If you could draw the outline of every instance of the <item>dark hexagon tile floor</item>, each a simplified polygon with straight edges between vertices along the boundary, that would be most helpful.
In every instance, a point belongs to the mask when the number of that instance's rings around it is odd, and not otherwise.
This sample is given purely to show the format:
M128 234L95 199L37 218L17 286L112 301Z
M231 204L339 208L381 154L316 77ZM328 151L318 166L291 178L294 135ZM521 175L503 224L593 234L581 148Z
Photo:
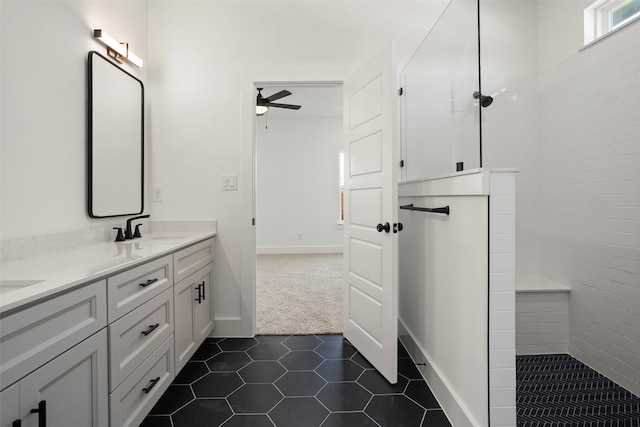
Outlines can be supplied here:
M143 422L141 427L196 427L200 426L223 427L385 427L452 427L404 348L399 342L398 353L398 384L390 385L351 344L340 335L305 335L301 336L258 336L254 338L207 339L183 369Z

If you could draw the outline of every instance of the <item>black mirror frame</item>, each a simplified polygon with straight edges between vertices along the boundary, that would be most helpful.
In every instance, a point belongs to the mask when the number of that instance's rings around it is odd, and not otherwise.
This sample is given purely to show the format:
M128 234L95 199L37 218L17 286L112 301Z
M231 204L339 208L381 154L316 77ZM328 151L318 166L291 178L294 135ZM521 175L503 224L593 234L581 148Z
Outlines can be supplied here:
M92 218L105 218L140 214L144 212L144 180L145 170L144 165L145 161L144 136L144 85L142 81L123 69L106 57L95 51L88 52L88 80L87 129L87 203L88 215ZM141 95L140 112L141 124L140 147L141 152L140 201L140 210L132 212L126 212L110 215L98 215L94 213L93 208L94 195L92 190L93 188L93 142L93 70L92 61L94 56L99 57L115 68L140 84Z

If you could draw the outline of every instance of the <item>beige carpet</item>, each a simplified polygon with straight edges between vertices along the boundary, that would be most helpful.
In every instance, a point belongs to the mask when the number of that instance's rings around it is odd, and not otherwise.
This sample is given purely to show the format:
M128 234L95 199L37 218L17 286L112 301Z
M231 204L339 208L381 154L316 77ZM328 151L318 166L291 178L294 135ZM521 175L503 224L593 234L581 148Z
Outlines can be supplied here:
M342 333L342 298L343 254L296 254L294 255L257 255L256 293L257 335L288 335Z

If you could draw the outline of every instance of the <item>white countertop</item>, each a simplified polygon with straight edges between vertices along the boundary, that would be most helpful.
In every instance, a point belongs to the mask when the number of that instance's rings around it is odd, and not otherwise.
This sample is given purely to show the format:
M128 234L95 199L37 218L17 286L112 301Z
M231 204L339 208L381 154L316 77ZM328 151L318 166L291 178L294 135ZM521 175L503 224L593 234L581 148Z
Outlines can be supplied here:
M106 242L68 250L54 252L0 263L0 314L16 309L80 285L101 279L118 272L173 252L216 235L216 232L168 232L164 233L152 233L144 237L123 242Z

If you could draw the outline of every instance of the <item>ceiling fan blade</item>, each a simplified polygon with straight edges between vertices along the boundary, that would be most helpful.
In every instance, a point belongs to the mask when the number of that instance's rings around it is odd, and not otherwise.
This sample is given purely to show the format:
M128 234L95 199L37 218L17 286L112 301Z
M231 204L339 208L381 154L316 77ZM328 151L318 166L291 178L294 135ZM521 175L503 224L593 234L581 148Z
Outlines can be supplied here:
M269 103L268 105L271 107L282 108L296 110L298 110L302 107L299 105L286 104L274 103Z
M290 91L286 90L282 90L282 91L276 93L266 98L265 99L269 102L271 102L282 98L288 96L292 94Z

